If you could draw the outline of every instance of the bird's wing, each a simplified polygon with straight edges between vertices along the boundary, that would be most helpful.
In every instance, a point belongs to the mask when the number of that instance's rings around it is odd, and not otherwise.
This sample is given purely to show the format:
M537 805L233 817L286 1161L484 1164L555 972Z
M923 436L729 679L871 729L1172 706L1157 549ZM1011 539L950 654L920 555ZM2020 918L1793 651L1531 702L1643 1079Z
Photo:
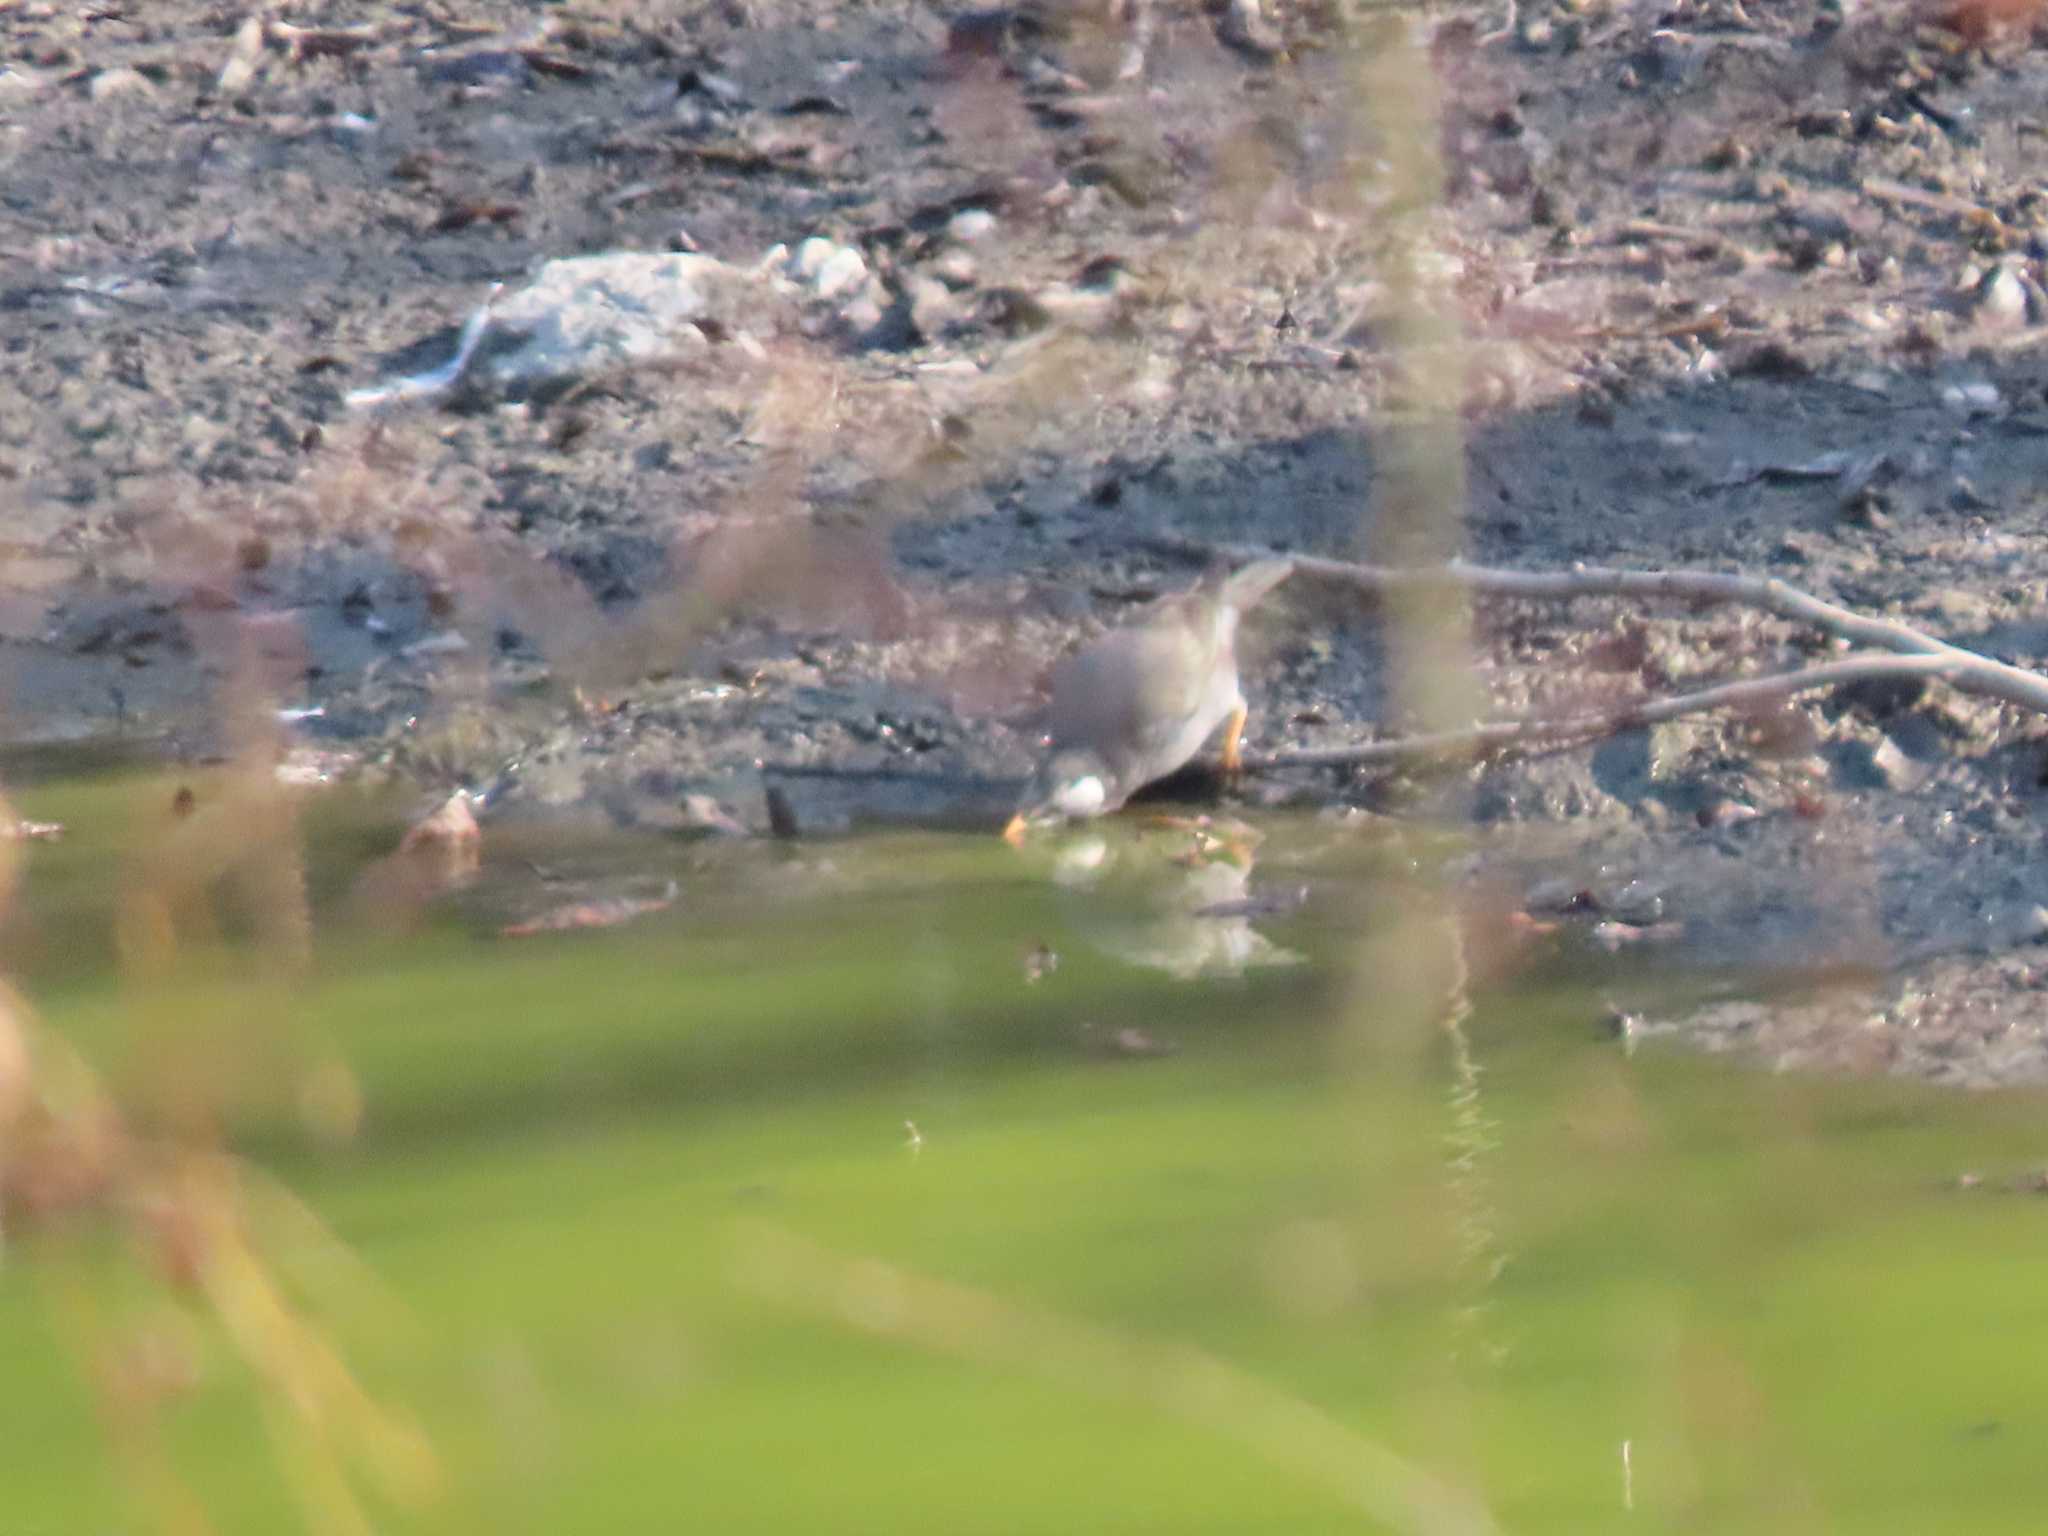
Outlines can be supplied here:
M1215 632L1199 633L1174 613L1154 622L1111 632L1062 663L1054 676L1051 726L1055 739L1070 744L1135 750L1140 757L1151 757L1161 742L1173 739L1204 703L1216 649Z

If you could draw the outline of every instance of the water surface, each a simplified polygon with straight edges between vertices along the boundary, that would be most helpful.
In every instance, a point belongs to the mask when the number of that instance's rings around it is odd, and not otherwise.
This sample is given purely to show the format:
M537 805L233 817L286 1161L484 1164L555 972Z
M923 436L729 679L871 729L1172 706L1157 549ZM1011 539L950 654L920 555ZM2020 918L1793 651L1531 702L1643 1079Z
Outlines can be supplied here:
M67 822L65 842L34 848L4 954L51 1030L76 1042L144 1122L175 1124L203 1091L253 1168L305 1201L339 1243L275 1215L255 1217L251 1244L369 1392L431 1447L435 1477L380 1479L345 1422L323 1431L352 1498L322 1495L319 1453L217 1315L98 1217L20 1236L0 1267L0 1427L9 1531L216 1529L370 1529L1044 1532L1333 1530L2036 1531L2048 1427L2048 1200L2028 1187L2042 1159L2040 1098L1790 1078L1656 1044L1632 1051L1599 1027L1608 976L1560 939L1485 966L1463 1008L1401 1008L1376 969L1434 941L1407 857L1311 826L1273 828L1246 891L1311 890L1299 908L1244 918L1221 854L1185 862L1186 835L1131 829L1018 857L992 840L911 835L816 844L676 843L591 830L491 827L476 882L435 896L378 883L401 808L344 790L318 802L306 829L313 957L302 975L252 942L267 929L230 872L207 890L217 930L155 975L117 974L113 913L177 781L130 773L52 779L19 792L22 813ZM501 928L567 902L667 898L624 927L513 939ZM173 1361L141 1432L118 1387L137 1355Z

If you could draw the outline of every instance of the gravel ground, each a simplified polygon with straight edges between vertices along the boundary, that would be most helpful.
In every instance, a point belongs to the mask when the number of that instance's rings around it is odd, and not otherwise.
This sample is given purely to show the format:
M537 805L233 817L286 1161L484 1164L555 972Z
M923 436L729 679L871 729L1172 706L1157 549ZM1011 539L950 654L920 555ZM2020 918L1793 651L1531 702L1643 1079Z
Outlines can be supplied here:
M1073 640L1192 575L1173 540L1365 555L1391 365L1367 134L1331 5L1270 4L1249 36L1240 15L1158 0L1141 27L1055 4L1018 12L781 0L287 5L267 23L224 3L22 3L0 10L0 482L10 511L0 589L6 740L131 738L194 755L219 750L241 700L300 707L305 745L490 796L498 812L588 806L654 829L687 825L692 792L763 823L760 763L916 769L935 781L858 790L852 813L978 817L974 784L1022 774L1039 678ZM2048 69L2025 29L1969 38L1881 4L1557 1L1432 14L1448 183L1437 240L1469 343L1468 551L1488 564L1689 566L1762 573L2029 667L2048 661L2048 400L2035 367L2048 196L2036 178ZM1707 970L1804 978L1808 988L1649 1022L1790 1063L1893 1068L1975 1085L2048 1077L2041 721L1915 684L1684 723L1470 771L1487 857L1526 882L1527 901ZM348 393L442 361L494 283L517 291L544 261L601 252L701 252L742 273L814 236L860 256L857 293L765 281L673 356L549 386L363 411ZM1481 608L1479 663L1498 716L1574 710L1811 660L1815 638L1772 618L1586 603ZM1256 747L1342 746L1399 731L1382 701L1379 630L1355 601L1299 582L1259 616L1247 675ZM1399 812L1412 783L1319 773L1257 786L1258 801ZM814 780L790 780L807 819L851 814Z

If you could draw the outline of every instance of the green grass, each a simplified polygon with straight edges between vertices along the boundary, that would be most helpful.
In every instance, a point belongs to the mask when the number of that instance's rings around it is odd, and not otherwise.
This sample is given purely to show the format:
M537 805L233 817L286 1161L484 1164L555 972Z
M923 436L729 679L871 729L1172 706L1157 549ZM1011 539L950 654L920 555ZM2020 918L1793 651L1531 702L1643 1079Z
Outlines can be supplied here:
M1301 1532L1372 1529L1334 1480L1255 1444L1253 1397L1205 1404L1159 1371L1188 1348L1483 1497L1505 1530L2032 1532L2048 1395L2048 1203L2001 1187L2041 1158L2040 1098L1793 1080L1655 1049L1626 1059L1587 1029L1588 1001L1570 990L1489 998L1468 1028L1492 1144L1466 1179L1448 1165L1450 1059L1440 1046L1361 1053L1376 1024L1312 964L1231 983L1171 983L1090 951L1099 910L995 850L935 838L781 854L591 845L587 862L677 872L678 906L627 931L514 942L492 937L518 879L513 837L498 876L403 938L378 937L347 916L348 866L391 835L339 807L316 833L324 936L313 982L282 995L217 964L206 985L142 998L90 963L119 838L92 830L133 781L31 791L23 809L72 821L72 840L37 853L26 908L41 947L16 948L53 1026L80 1039L143 1104L165 1051L198 1039L274 1066L285 1085L234 1095L231 1119L253 1156L306 1199L403 1304L399 1326L273 1231L272 1254L378 1394L420 1418L446 1473L439 1497L417 1509L376 1509L379 1529L412 1531ZM300 1526L249 1377L210 1323L160 1289L123 1244L23 1241L0 1264L0 1443L10 1447L4 1531L145 1530L160 1505L125 1484L62 1328L67 1298L90 1297L110 1342L186 1317L200 1370L165 1410L171 1458L221 1531L273 1532ZM291 1071L332 1048L360 1074L367 1116L355 1142L326 1150L293 1128ZM963 1341L939 1304L893 1319L861 1309L877 1274L902 1276L913 1300L965 1287L982 1322ZM1127 1025L1179 1047L1161 1059L1117 1059L1092 1043ZM805 1271L764 1283L759 1245L790 1239ZM1027 986L1020 957L1042 938L1062 951L1059 971ZM1330 956L1343 935L1306 929L1283 940ZM1634 1511L1623 1510L1622 1442L1630 1442Z

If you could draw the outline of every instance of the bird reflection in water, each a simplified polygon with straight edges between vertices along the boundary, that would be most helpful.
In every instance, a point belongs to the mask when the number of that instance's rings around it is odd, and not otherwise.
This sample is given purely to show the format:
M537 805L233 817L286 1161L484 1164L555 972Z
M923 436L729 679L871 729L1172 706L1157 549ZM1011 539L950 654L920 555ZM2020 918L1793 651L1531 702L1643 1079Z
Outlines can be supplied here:
M1076 930L1087 943L1118 960L1185 980L1237 977L1255 968L1299 964L1304 957L1273 942L1253 922L1294 910L1301 904L1301 891L1254 894L1251 884L1258 834L1244 824L1180 818L1155 818L1132 835L1117 827L1109 833L1092 829L1060 840L1052 851L1052 880L1073 896L1070 905Z

